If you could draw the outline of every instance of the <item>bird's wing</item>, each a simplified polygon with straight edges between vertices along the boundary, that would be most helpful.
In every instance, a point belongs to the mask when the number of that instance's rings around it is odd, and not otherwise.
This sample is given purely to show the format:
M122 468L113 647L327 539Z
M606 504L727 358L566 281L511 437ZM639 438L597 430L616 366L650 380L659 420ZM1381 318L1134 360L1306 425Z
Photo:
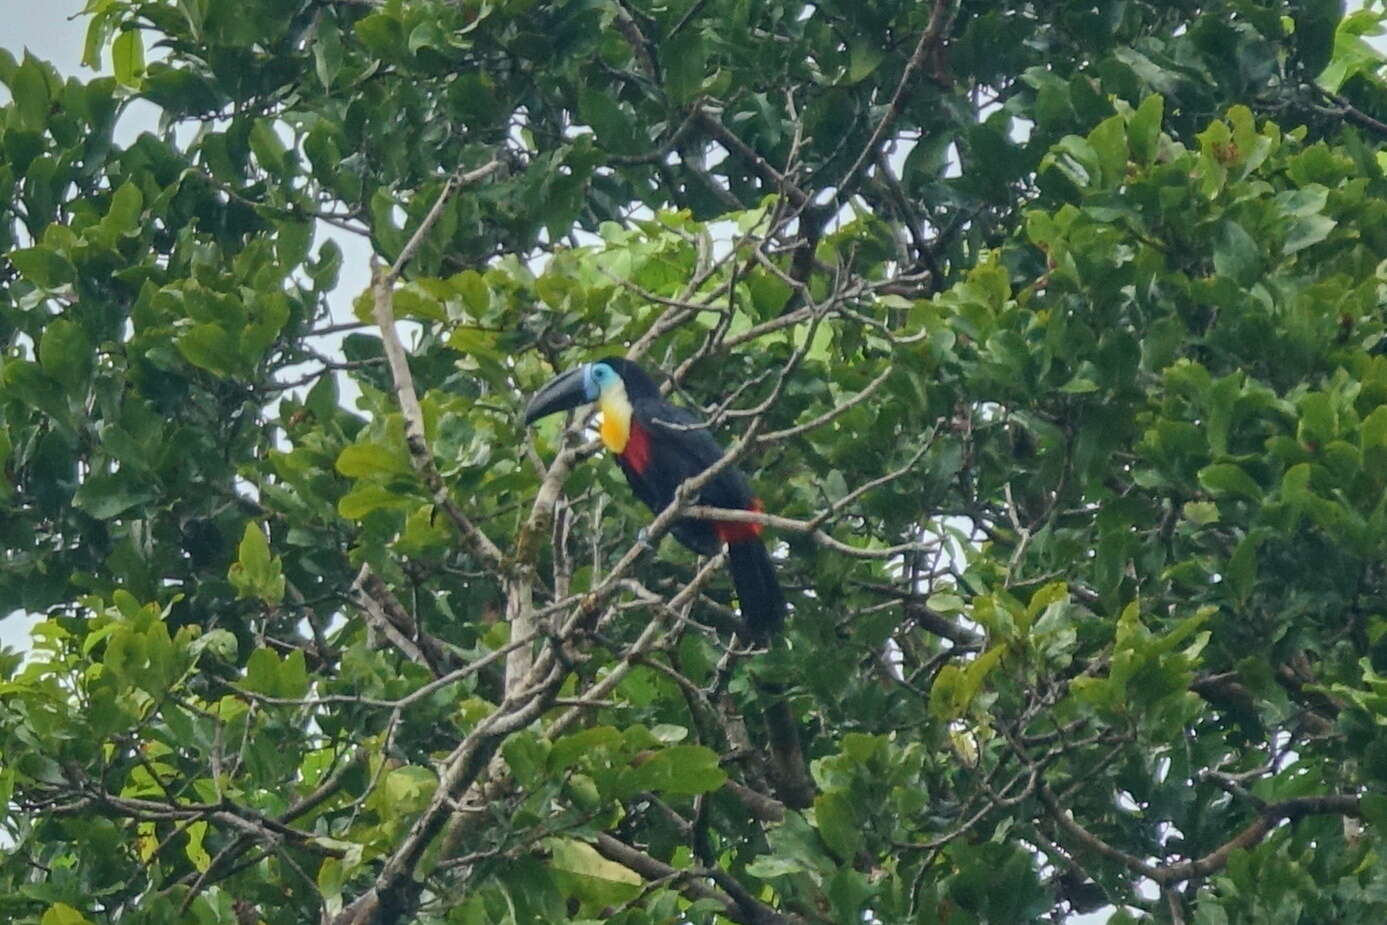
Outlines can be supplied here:
M724 451L705 424L690 410L663 402L650 402L636 408L637 420L651 432L652 470L661 473L662 504L669 504L679 484L720 460ZM721 507L746 508L751 503L752 495L744 477L734 466L725 468L700 490L700 503Z

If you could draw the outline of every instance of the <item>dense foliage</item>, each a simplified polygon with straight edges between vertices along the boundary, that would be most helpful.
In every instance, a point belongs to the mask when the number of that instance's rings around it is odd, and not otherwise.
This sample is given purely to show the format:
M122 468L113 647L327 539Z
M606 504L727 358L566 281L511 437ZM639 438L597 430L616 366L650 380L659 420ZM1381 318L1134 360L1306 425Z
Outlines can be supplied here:
M0 654L0 918L18 923L717 922L1017 923L1101 910L1112 922L1377 923L1387 918L1387 182L1387 89L1369 36L1384 14L1325 2L598 0L90 0L87 60L113 75L80 80L0 49L0 341L0 612L40 614L28 652ZM650 520L580 420L522 429L523 399L558 368L626 352L707 418L761 493L793 615L768 652L744 644L725 570L662 538L674 512ZM366 293L341 292L342 246L356 235L382 260ZM161 128L122 146L115 131L137 100L158 106Z

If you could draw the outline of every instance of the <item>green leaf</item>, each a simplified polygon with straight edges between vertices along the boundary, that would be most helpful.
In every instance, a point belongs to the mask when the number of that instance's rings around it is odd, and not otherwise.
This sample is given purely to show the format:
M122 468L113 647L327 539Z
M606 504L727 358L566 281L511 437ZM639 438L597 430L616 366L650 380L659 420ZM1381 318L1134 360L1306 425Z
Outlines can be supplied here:
M1261 487L1239 465L1228 463L1207 466L1199 471L1198 478L1200 485L1213 496L1235 495L1255 501L1261 500L1262 495Z
M251 322L240 331L238 349L238 358L243 367L253 367L261 361L265 353L281 332L291 313L291 309L287 298L279 291L264 294L252 304L257 312Z
M816 826L828 847L844 862L851 863L862 842L862 829L855 813L851 796L841 790L826 791L814 799L814 810Z
M248 520L238 550L238 560L229 567L228 578L242 598L257 598L272 606L277 605L284 598L285 580L279 559L272 556L267 537L258 524Z
M1312 392L1305 395L1299 403L1300 419L1297 431L1297 438L1302 444L1316 448L1327 444L1338 436L1339 428L1339 419L1332 395L1324 392Z
M91 925L90 921L77 910L65 903L58 902L49 907L45 912L40 921L40 925Z
M307 694L310 684L310 679L308 675L305 652L301 649L294 649L284 660L277 673L277 688L279 696L287 698L298 699L302 698Z
M390 770L386 775L373 806L386 813L387 818L401 814L417 812L425 807L437 784L437 777L431 769L414 765L407 765Z
M1185 518L1189 520L1198 526L1205 526L1219 521L1219 513L1217 505L1212 502L1186 502L1182 508Z
M49 88L42 64L36 59L26 53L24 61L15 72L13 77L8 81L21 126L35 132L43 132L47 127L50 104Z
M1098 158L1104 185L1110 187L1115 187L1121 184L1124 178L1128 159L1128 146L1126 134L1126 123L1121 115L1113 115L1101 122L1088 136L1088 140Z
M271 696L275 696L278 689L278 676L280 668L280 659L271 649L260 648L253 651L247 661L243 683L246 688L254 692Z
M359 39L374 56L389 59L404 53L404 37L401 24L397 16L386 12L375 12L357 21L353 27Z
M448 345L455 350L474 358L500 360L502 355L496 348L496 333L486 329L467 325L459 325L452 330L448 337Z
M98 473L90 475L84 480L73 497L73 505L97 520L111 520L138 506L145 504L158 495L155 486L125 470L114 473Z
M407 286L397 289L394 295L394 306L396 318L438 322L442 323L448 320L447 311L441 301L413 286Z
M1385 55L1361 36L1382 34L1381 14L1374 10L1360 9L1352 12L1341 20L1336 31L1331 60L1316 79L1319 86L1331 93L1338 93L1347 82L1354 77L1375 75L1381 68Z
M856 84L870 76L877 68L885 56L879 42L872 38L858 36L849 43L849 61L847 83Z
M268 572L272 559L267 538L258 525L253 522L247 522L239 549L239 563L253 575L258 576Z
M215 656L227 661L234 661L238 653L238 643L235 635L228 630L217 628L202 634L189 645L189 654L197 656L204 652L208 652Z
M316 879L317 886L329 915L335 914L343 909L342 894L346 878L342 862L334 857L328 857L321 863Z
M880 736L854 732L844 735L840 743L842 753L858 763L864 765L874 757L882 753L887 746L887 740Z
M1248 535L1241 540L1228 562L1225 577L1233 588L1236 599L1245 604L1249 599L1255 587L1257 576L1257 549L1264 537L1255 533Z
M1059 391L1064 394L1073 394L1075 395L1091 393L1099 390L1099 386L1091 380L1080 376L1077 376L1060 386Z
M188 825L185 831L187 837L186 854L196 869L200 872L205 872L210 868L211 857L202 844L208 828L206 820L198 820Z
M275 177L284 177L288 168L288 151L275 130L274 123L268 119L256 119L249 135L249 144L258 162L265 171Z
M1336 220L1323 215L1311 215L1294 219L1289 226L1282 251L1286 255L1290 255L1325 240L1338 223Z
M336 464L337 471L346 476L353 478L361 478L377 475L404 475L412 472L412 466L402 451L379 444L355 444L345 447L339 455Z
M84 40L83 53L80 63L84 66L96 70L101 70L102 66L101 54L115 25L114 18L108 8L93 11L94 4L89 3L84 12L91 13Z
M1360 798L1360 805L1364 820L1371 826L1380 831L1387 828L1387 794L1379 793L1365 793Z
M707 65L706 45L699 31L691 27L685 29L662 47L661 58L665 73L666 88L672 105L682 105L692 101L700 92Z
M410 497L393 491L377 483L364 481L359 483L348 493L340 499L337 506L339 514L345 519L356 521L361 520L375 510L403 507L414 503Z
M957 594L950 592L935 592L926 601L926 606L933 610L946 614L962 612L965 608L965 600Z
M143 196L138 186L130 182L125 182L112 195L111 204L102 223L103 229L114 239L140 230L143 205Z
M120 85L139 90L142 83L145 67L144 45L140 30L132 28L121 32L112 43L112 63L114 77Z
M10 488L8 481L3 474L5 472L13 451L13 443L8 433L0 429L0 501L4 501L9 494Z
M635 770L628 784L638 790L650 790L678 795L693 795L718 789L726 781L727 775L719 766L717 754L704 746L683 745L666 748L656 752Z
M1309 485L1311 477L1311 467L1309 463L1300 463L1288 469L1282 477L1281 490L1282 497L1287 501L1296 505L1300 505L1306 502L1311 496Z
M325 16L318 19L318 26L312 46L316 73L324 89L330 91L341 68L344 56L341 34L334 17Z
M229 377L240 368L241 359L234 337L224 328L217 324L208 322L194 325L179 335L175 343L179 352L189 363L220 377Z
M511 771L522 784L529 787L542 786L545 778L545 765L551 749L550 744L531 731L523 730L506 740L502 747L502 753Z
M74 281L76 274L75 268L66 257L48 246L40 245L12 251L6 256L26 279L43 289L53 289Z
M277 234L275 240L275 250L280 263L286 268L294 268L305 262L310 251L313 239L314 227L313 222L285 220L276 223Z
M63 317L50 322L45 329L39 343L39 362L44 372L62 384L72 396L80 397L85 394L93 364L93 347L83 328L78 324Z
M1373 447L1387 447L1387 404L1376 407L1360 424L1360 447L1364 452Z
M408 38L406 46L411 53L416 53L422 49L438 49L446 45L446 40L437 24L431 21L425 20L414 27Z
M342 249L335 241L329 238L322 243L319 249L317 260L307 265L306 269L317 290L326 291L333 289L337 284L343 261Z
M460 294L467 309L473 318L480 319L486 316L490 307L491 296L489 288L481 274L474 270L466 270L451 278L449 282Z
M613 152L624 154L635 154L642 146L636 137L633 122L617 102L606 93L595 89L585 89L579 94L578 117L593 129L599 143Z
M644 882L638 874L622 865L603 857L590 844L570 838L548 838L542 843L552 859L552 868L572 885L573 891L599 907L620 904L638 895Z
M572 766L585 755L619 747L624 741L621 733L612 726L603 725L589 728L560 738L554 741L547 760L550 770L561 770Z
M1248 286L1257 281L1262 271L1262 253L1260 247L1241 225L1230 218L1221 223L1213 244L1213 258L1215 269L1219 274L1229 277L1241 285Z
M1229 925L1229 916L1222 906L1218 905L1212 896L1206 894L1206 899L1197 906L1192 925Z
M746 282L750 293L756 319L760 321L767 321L779 314L794 292L791 286L775 274L763 269L757 269L748 274Z
M929 708L932 715L939 719L950 720L960 717L968 710L987 676L1000 660L1005 651L1003 646L998 645L991 648L962 667L954 664L946 665L938 674L931 689Z
M1132 117L1127 129L1128 141L1133 159L1142 164L1149 164L1154 161L1159 151L1160 135L1163 123L1164 105L1163 97L1158 94L1152 94L1144 99Z
M794 859L781 857L774 855L762 855L746 866L747 873L760 879L768 879L802 872L806 869L802 863Z

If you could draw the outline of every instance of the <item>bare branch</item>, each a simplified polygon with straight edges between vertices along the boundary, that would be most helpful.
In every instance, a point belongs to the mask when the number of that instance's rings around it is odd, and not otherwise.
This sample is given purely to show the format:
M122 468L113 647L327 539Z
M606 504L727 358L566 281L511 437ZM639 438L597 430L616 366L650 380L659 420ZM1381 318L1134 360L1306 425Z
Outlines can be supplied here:
M585 692L580 699L584 702L603 698L623 680L634 665L640 663L641 657L651 648L664 625L662 620L651 620L636 641L629 646L618 663L595 685ZM710 558L680 592L667 602L659 601L660 609L667 619L679 619L678 609L697 596L698 592L724 564L725 553ZM561 734L579 718L579 708L575 706L556 719L546 733L551 737Z
M732 920L750 925L795 925L804 921L801 917L785 915L753 898L742 889L736 898L705 883L705 879L713 876L711 871L695 871L689 876L683 876L679 870L606 833L599 833L594 842L595 849L605 857L629 868L649 880L665 880L679 883L681 892L691 899L711 899L723 905L723 915ZM719 884L727 887L729 878L717 877Z
M501 161L494 159L480 167L464 172L456 172L450 176L432 207L399 254L387 273L385 284L391 287L398 280L404 268L417 252L423 240L439 219L448 200L458 188L469 185L487 177L501 168Z
M835 419L872 396L894 371L894 366L889 363L876 378L860 391L828 411L807 422L778 431L769 432L758 437L758 442L763 444L781 441L821 427Z
M495 568L502 567L504 558L500 550L454 503L439 473L427 443L421 410L404 349L395 326L393 310L393 286L405 266L438 219L447 200L460 185L484 178L500 167L499 162L493 161L478 169L451 177L442 190L436 202L388 271L373 265L373 296L374 318L381 332L383 346L391 371L401 412L404 418L406 442L414 468L424 481L434 501L445 513L464 540L483 561Z
M698 112L700 124L735 157L748 163L772 185L787 196L795 206L801 207L809 203L809 197L784 174L778 170L722 123L721 118L701 108Z
M903 109L906 95L916 74L923 65L926 57L940 41L945 24L951 20L950 12L951 0L936 0L930 18L904 70L885 113L879 121L857 158L838 184L837 200L841 202L849 195L854 181L867 162L875 158L881 144Z
M407 611L381 579L367 566L363 565L352 587L351 596L367 615L370 625L382 633L399 650L413 661L424 666L437 677L444 675L456 661L454 655L442 642L421 630L413 616Z
M1163 886L1169 886L1190 880L1206 877L1223 869L1233 851L1248 849L1256 845L1280 822L1297 820L1306 816L1335 814L1361 819L1360 798L1356 795L1340 794L1294 798L1266 806L1252 823L1234 837L1203 857L1172 865L1154 865L1112 846L1079 824L1043 783L1037 790L1041 800L1060 829L1085 849L1118 862L1133 872L1146 877Z

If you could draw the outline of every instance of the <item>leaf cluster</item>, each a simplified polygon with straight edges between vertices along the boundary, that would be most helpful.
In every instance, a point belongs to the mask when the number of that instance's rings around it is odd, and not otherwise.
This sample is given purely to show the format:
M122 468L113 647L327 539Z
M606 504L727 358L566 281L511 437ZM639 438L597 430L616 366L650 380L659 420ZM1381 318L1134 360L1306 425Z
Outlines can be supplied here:
M82 81L0 49L0 370L0 610L36 618L29 650L0 654L0 917L19 923L804 922L1014 923L1107 909L1115 922L1378 922L1387 906L1387 315L1387 95L1370 37L1383 15L1319 2L1065 3L421 0L91 0L86 56L113 74ZM792 618L769 652L747 651L726 573L669 541L646 555L635 537L651 521L577 419L520 427L524 398L558 369L617 352L641 359L676 401L698 410L755 483ZM391 265L353 304L339 277L367 252ZM117 143L137 101L158 107L159 128ZM413 335L405 360L376 326L383 307Z

